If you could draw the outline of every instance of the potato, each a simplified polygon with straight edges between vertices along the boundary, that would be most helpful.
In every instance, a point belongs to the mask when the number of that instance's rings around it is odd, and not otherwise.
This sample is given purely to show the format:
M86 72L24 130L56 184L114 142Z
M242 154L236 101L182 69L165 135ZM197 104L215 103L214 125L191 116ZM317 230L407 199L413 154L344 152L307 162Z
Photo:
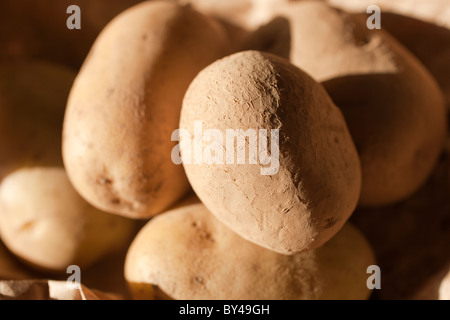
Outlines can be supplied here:
M0 7L0 20L2 24L0 31L0 58L5 59L28 58L36 58L50 60L78 69L81 65L95 39L103 27L116 15L127 8L143 0L70 0L72 1L50 0L43 1L37 0L2 0ZM69 30L66 25L66 21L72 15L66 12L69 5L78 5L81 11L81 30Z
M215 21L196 12L189 7L170 2L153 1L140 4L122 13L107 26L96 41L73 86L68 103L64 126L63 141L63 152L64 162L70 179L82 196L95 206L106 211L134 218L146 218L159 213L177 201L189 191L189 185L182 167L171 163L171 150L175 143L170 140L172 132L178 127L182 98L190 82L204 66L225 54L227 40L223 29Z
M41 269L65 271L68 265L77 264L81 267L86 266L110 252L120 248L134 233L134 222L101 212L93 208L75 192L68 179L62 166L61 145L61 135L65 104L74 76L73 72L55 64L34 61L0 66L0 151L0 229L0 235L6 246L18 257Z
M406 200L394 205L383 207L359 208L351 215L350 222L363 232L376 254L377 264L381 270L381 290L376 290L376 299L385 300L434 300L438 299L439 284L450 268L450 230L449 217L450 199L449 195L450 185L448 179L450 171L448 164L450 152L441 158L427 182L420 190Z
M16 255L33 266L47 270L65 271L69 265L77 265L84 268L108 254L117 251L125 246L132 235L134 228L134 221L99 211L88 204L76 193L69 181L63 168L51 167L34 167L20 169L8 175L2 182L0 186L0 234L6 246Z
M322 2L301 1L280 7L274 15L277 19L284 19L290 35L289 56L292 63L308 72L314 78L322 83L337 106L341 108L361 158L362 174L362 189L359 203L363 206L378 206L391 204L405 199L417 190L426 181L442 150L446 131L446 113L443 96L437 84L427 71L414 57L389 35L382 30L368 30L365 21L331 8ZM271 43L271 39L275 41L272 46L276 46L276 38L262 28L262 32L257 32L254 42L249 41L249 47L257 49L265 43Z
M345 225L340 232L321 248L293 255L282 255L248 242L230 230L211 215L203 204L195 204L170 211L151 220L139 233L133 242L127 255L125 266L125 275L133 295L137 299L169 298L176 299L253 299L257 300L276 299L365 299L371 294L366 285L367 277L366 271L368 266L375 263L374 255L369 244L358 230L349 224Z
M332 237L343 225L354 209L358 200L361 181L359 159L341 112L333 104L323 88L303 72L281 58L255 51L247 51L234 54L215 62L200 72L190 86L184 98L180 124L180 128L191 133L185 140L195 149L198 122L203 127L205 146L209 129L218 130L223 138L215 143L210 142L202 152L206 155L215 153L217 157L211 165L206 159L198 164L196 150L188 157L189 146L184 147L183 136L180 144L183 157L183 164L192 187L200 199L217 218L246 239L280 253L290 254L320 246ZM239 139L227 134L227 130L234 130ZM264 150L270 150L270 155L264 157ZM252 131L256 140L250 143ZM266 140L262 135L262 130L266 130Z

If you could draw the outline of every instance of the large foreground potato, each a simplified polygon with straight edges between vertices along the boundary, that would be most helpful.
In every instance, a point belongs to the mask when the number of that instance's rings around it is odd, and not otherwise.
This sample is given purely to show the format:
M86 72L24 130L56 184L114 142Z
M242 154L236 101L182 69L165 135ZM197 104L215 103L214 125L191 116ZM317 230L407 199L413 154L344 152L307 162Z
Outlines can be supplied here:
M205 68L193 81L184 98L180 124L180 128L189 131L190 137L181 140L183 163L191 185L199 197L217 218L246 239L280 253L290 254L320 246L332 237L344 224L353 211L359 198L361 180L359 159L341 112L331 101L324 89L306 74L282 58L255 51L247 51L234 54L218 61ZM204 150L197 151L198 135L198 125L203 125ZM222 135L222 141L208 141L207 129L212 129ZM237 139L232 135L228 136L228 130L239 130ZM186 140L195 150L183 149ZM207 156L214 153L214 158L212 164L208 162ZM195 163L202 152L205 159L200 163Z
M62 164L61 147L61 135L65 104L74 76L73 72L57 65L41 62L25 62L15 64L1 65L0 71L0 235L6 246L19 257L40 268L54 270L65 270L70 264L77 264L82 267L123 246L134 232L134 223L123 218L101 212L91 206L76 193L67 178Z
M282 20L291 40L288 46L288 55L292 63L306 71L315 79L322 82L336 105L341 108L361 158L362 176L361 205L371 206L386 205L405 199L418 189L428 177L442 150L446 131L446 112L443 96L436 82L422 65L402 46L382 30L368 30L365 19L360 20L353 16L336 10L319 1L299 1L278 8L274 16L278 20ZM277 48L277 35L268 28L262 28L255 36L250 48L258 48L268 43L273 45L264 48L270 51L271 46Z
M370 246L360 232L347 223L341 231L321 248L293 255L282 255L248 242L233 232L213 217L202 204L195 204L168 212L153 219L141 230L128 251L125 267L125 275L135 298L212 299L366 299L371 291L366 287L367 267L375 263L373 253Z
M126 11L114 19L104 30L96 41L73 86L68 103L64 126L63 156L69 177L77 190L93 205L107 211L135 218L144 218L157 214L181 198L190 189L182 167L171 163L171 150L175 143L170 140L172 131L177 129L183 95L190 82L202 68L223 55L226 49L226 36L219 24L188 7L169 2L155 1L140 4Z

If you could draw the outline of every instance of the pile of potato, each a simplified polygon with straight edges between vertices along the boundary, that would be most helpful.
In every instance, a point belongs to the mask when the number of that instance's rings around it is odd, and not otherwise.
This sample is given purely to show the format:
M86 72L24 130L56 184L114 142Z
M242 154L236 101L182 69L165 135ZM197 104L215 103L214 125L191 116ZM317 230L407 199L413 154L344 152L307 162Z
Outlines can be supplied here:
M449 299L450 277L450 147L447 127L450 87L450 37L450 1L415 1L412 6L380 0L382 30L366 28L366 8L350 0L310 1L264 0L124 0L73 0L81 8L82 30L67 30L65 1L8 1L0 4L0 269L0 281L40 279L66 280L68 266L79 266L82 285L113 294L100 294L94 298L177 299L438 299ZM199 120L204 127L224 136L227 129L273 132L265 151L259 143L257 160L235 163L239 152L250 156L250 139L225 162L225 143L214 146L220 163L174 163L173 156L207 152L197 148L195 134L179 142L174 132L178 129L194 133ZM381 271L381 289L370 290L368 267L378 265ZM276 169L261 175L270 165L261 158L264 151L276 161ZM440 16L414 14L414 6L428 8L426 12L440 12ZM180 152L178 142L189 146ZM211 141L202 141L212 151ZM15 298L0 292L0 298Z

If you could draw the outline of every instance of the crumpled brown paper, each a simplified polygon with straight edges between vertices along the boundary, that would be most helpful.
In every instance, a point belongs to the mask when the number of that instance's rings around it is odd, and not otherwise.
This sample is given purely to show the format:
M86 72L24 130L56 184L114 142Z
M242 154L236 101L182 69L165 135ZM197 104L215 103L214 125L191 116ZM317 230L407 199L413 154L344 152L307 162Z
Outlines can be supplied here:
M4 280L0 282L0 300L118 300L122 298L119 296L90 289L80 284L78 288L73 288L69 287L66 281L44 280Z

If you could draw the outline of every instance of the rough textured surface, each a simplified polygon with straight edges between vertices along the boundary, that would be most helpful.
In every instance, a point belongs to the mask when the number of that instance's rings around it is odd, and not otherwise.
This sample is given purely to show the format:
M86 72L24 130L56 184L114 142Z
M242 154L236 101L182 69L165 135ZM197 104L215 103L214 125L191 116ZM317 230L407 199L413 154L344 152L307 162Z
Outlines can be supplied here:
M75 192L66 175L63 168L43 168L36 167L18 170L4 178L0 186L0 232L2 240L12 252L23 260L38 268L65 271L69 265L87 266L109 254L121 249L134 232L134 221L99 211L88 204Z
M319 1L299 1L280 7L274 17L283 20L290 36L288 55L291 61L322 83L336 105L342 110L361 158L362 178L361 205L374 206L390 204L407 198L423 184L431 172L443 147L446 129L446 113L443 95L435 81L424 67L414 57L389 35L382 30L370 30L366 27L365 20L336 10ZM262 47L270 52L272 47L277 48L277 42L272 33L265 31L263 27L248 44L253 48ZM264 31L269 38L264 38Z
M103 210L135 218L149 217L160 212L175 202L190 189L182 167L171 163L171 150L175 143L170 141L172 132L178 127L182 98L190 82L202 68L225 53L226 41L223 31L214 21L186 7L171 2L153 1L140 4L122 13L107 26L96 41L75 82L69 98L63 133L63 157L70 178L75 187L90 203Z
M254 51L248 51L232 55L218 61L204 69L193 81L184 98L180 127L189 130L192 140L194 121L203 121L203 130L211 128L220 130L225 138L225 129L257 130L264 129L279 129L279 171L273 175L261 175L261 167L269 167L261 164L261 157L256 164L249 164L248 151L244 164L219 164L184 164L188 178L195 192L217 218L246 239L281 253L290 254L319 246L332 237L343 225L354 209L360 192L360 170L358 156L341 113L333 104L322 87L301 71L279 57ZM226 151L222 144L224 156Z
M376 262L369 244L357 229L347 223L341 231L321 248L293 255L282 255L248 242L230 230L210 214L203 204L195 204L168 212L152 220L141 230L128 251L125 267L125 275L134 297L141 299L152 298L195 299L366 299L370 293L366 285L366 267Z

